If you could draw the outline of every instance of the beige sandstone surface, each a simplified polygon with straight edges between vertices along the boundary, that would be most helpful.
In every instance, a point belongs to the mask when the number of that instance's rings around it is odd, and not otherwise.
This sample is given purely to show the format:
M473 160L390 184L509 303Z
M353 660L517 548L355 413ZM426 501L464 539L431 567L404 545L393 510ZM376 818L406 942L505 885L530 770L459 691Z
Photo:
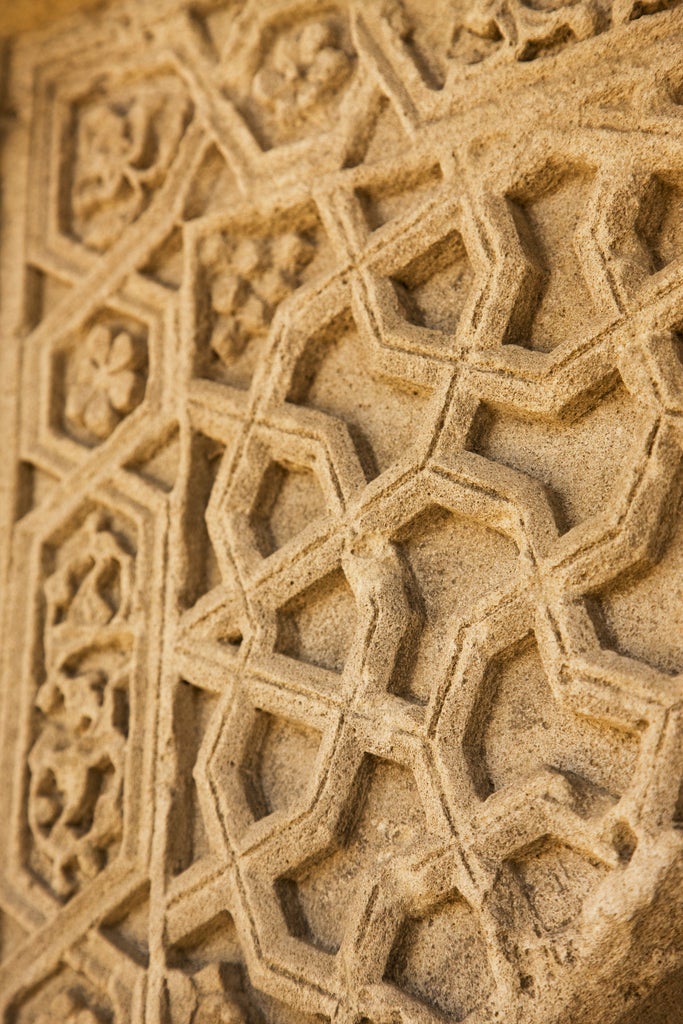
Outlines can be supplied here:
M7 3L0 16L2 187L0 250L0 729L0 1022L7 1024L678 1024L683 1023L683 519L683 7L657 0L138 0Z

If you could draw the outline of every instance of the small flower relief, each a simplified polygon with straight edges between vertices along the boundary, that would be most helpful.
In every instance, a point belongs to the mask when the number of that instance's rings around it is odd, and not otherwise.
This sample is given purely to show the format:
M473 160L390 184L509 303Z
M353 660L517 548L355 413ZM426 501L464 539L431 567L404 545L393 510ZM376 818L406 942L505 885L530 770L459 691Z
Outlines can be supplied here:
M201 252L202 262L206 272L213 324L210 343L212 349L226 365L230 365L244 350L251 338L266 334L278 305L300 285L302 272L315 256L314 244L303 236L293 232L270 239L255 237L236 240L220 234L205 239Z
M144 344L128 331L99 324L91 329L82 347L73 354L67 377L67 394L64 414L68 426L75 429L78 434L85 434L92 440L102 441L109 437L120 421L140 404L144 395L146 353Z
M128 224L132 223L144 209L151 191L159 186L175 155L187 118L188 106L180 84L172 80L163 88L150 83L84 107L79 118L72 192L72 227L76 235L92 248L102 251L112 244Z
M521 61L527 61L554 51L571 42L589 38L598 32L603 18L600 4L595 0L554 0L550 3L537 5L519 0L476 0L466 11L462 24L456 29L450 55L465 64L479 63L500 50L509 58Z
M277 121L282 125L306 116L315 108L330 101L350 76L353 68L352 60L338 44L334 27L326 22L314 22L306 25L293 35L287 34L277 39L266 65L254 76L252 94L257 102L272 110Z
M40 1012L38 1017L34 1018L36 1024L53 1024L57 1020L66 1024L102 1024L102 1017L87 1006L77 991L60 993L54 998L52 1006L44 1012Z
M226 972L224 966L214 962L206 965L189 977L176 969L167 974L166 985L173 1024L235 1024L246 1024L248 1017L239 1000L230 990L229 984L230 972Z

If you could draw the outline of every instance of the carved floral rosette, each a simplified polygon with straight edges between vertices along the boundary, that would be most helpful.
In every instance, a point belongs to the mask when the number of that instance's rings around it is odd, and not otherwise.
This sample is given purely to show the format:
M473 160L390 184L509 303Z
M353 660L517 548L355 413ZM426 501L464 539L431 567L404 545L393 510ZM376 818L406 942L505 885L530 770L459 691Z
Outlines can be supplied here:
M111 489L109 498L100 490L97 501L82 498L67 517L54 514L18 541L17 549L33 569L32 600L23 610L27 617L23 643L34 650L17 709L26 746L26 799L14 808L16 870L22 896L45 914L53 901L70 902L106 877L129 874L139 853L144 774L140 742L150 695L145 674L146 630L155 609L140 604L140 581L149 557L150 516L122 493Z
M30 780L28 814L36 867L45 864L51 889L62 898L68 897L86 881L95 878L116 852L122 833L125 747L129 724L128 676L132 650L131 593L133 586L133 558L109 527L103 512L92 512L55 555L55 567L45 581L43 591L46 607L43 640L45 655L45 678L36 695L37 735L29 753Z

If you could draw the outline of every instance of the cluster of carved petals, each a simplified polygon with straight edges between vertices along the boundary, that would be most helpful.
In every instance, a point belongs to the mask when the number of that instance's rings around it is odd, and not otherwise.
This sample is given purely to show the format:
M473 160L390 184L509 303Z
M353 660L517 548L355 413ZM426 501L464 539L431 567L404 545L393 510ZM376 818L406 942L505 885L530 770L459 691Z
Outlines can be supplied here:
M73 378L67 394L65 413L67 421L100 440L107 439L123 417L132 411L140 402L144 394L145 382L143 367L145 356L144 347L127 331L117 331L100 324L93 327L74 356Z
M146 82L130 87L123 87L111 98L87 101L77 108L77 146L71 202L73 230L90 247L102 251L115 241L126 226L136 219L146 205L150 191L160 184L173 159L187 119L187 102L178 83L169 78L170 91Z
M260 237L231 238L221 234L212 235L205 239L201 247L202 262L208 274L211 306L216 317L211 338L211 347L227 365L243 351L250 339L267 332L277 306L297 287L300 272L314 256L313 245L302 234L291 232L271 239Z
M309 110L333 96L351 74L352 64L344 50L337 46L333 26L323 21L308 22L293 35L289 34L278 38L266 64L254 77L252 89L254 98L263 104L272 108L278 120L285 123L293 118L305 116Z

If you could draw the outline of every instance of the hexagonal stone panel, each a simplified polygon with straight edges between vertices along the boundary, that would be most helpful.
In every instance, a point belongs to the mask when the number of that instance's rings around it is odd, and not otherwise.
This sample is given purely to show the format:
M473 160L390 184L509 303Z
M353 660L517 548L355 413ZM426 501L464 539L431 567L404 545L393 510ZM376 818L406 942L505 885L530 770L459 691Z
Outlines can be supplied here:
M342 570L337 569L292 598L277 613L277 636L275 650L291 658L341 673L347 658L354 635L356 622L355 598Z
M42 683L34 697L34 737L28 754L29 782L27 814L31 840L28 844L28 865L59 899L66 900L94 880L119 853L123 832L125 766L130 714L132 658L135 613L132 606L136 528L120 514L100 510L82 514L81 525L44 548L45 579L42 589L44 597Z
M272 462L266 470L252 511L251 520L258 548L264 556L268 556L292 539L304 528L321 517L326 511L325 497L313 469L279 462Z
M111 245L148 205L153 191L162 184L184 132L191 109L182 81L173 75L167 74L96 84L73 105L73 161L63 169L69 204L61 211L64 228L94 250L101 251Z
M295 372L288 399L298 404L327 414L343 421L350 434L366 478L372 479L416 449L431 395L423 386L392 378L373 367L373 339L363 335L348 318L341 318L323 331L319 336L311 338ZM385 429L388 423L392 424L392 430Z
M136 409L144 399L148 373L147 332L144 326L128 317L104 310L97 319L66 347L60 347L55 358L55 376L53 396L53 416L63 431L82 444L92 447L108 439L120 422Z
M431 505L398 532L393 539L406 560L416 588L413 602L421 614L422 626L416 642L403 652L392 685L392 691L412 701L425 704L433 691L435 682L435 668L446 637L460 624L467 622L479 600L488 594L513 583L518 569L517 548L508 537L471 519L456 515L437 505Z
M241 766L241 772L246 797L255 820L265 817L278 810L286 811L295 807L310 786L315 762L321 738L320 733L299 722L261 710L256 712L256 719L246 750L246 757Z
M457 892L432 907L423 916L405 918L396 937L384 975L385 979L412 997L451 1020L462 1021L478 1006L485 1001L491 990L491 975L486 945L476 914Z
M192 274L185 277L184 290L187 314L185 340L194 374L247 390L266 351L270 327L280 307L291 299L300 287L326 271L333 263L328 242L313 205L309 202L283 213L277 211L269 216L260 211L242 209L239 215L212 216L196 221L191 256Z
M358 774L337 848L322 854L312 865L279 880L278 890L288 926L294 935L328 953L336 954L344 937L346 912L356 892L377 869L410 852L421 842L428 827L425 813L412 772L402 765L367 755Z
M529 777L547 765L584 781L586 806L613 801L627 788L634 771L639 750L638 735L577 714L564 707L552 694L536 644L529 638L521 645L503 653L490 667L483 681L479 707L473 714L473 722L483 713L486 717L476 725L481 746L475 750L472 737L469 752L470 763L484 796Z
M265 19L260 33L254 32L253 50L240 55L241 62L248 61L251 78L249 93L238 98L238 105L259 144L265 149L301 138L314 132L327 129L338 113L340 102L352 79L356 62L347 20L331 9L301 14L294 7L286 20Z

